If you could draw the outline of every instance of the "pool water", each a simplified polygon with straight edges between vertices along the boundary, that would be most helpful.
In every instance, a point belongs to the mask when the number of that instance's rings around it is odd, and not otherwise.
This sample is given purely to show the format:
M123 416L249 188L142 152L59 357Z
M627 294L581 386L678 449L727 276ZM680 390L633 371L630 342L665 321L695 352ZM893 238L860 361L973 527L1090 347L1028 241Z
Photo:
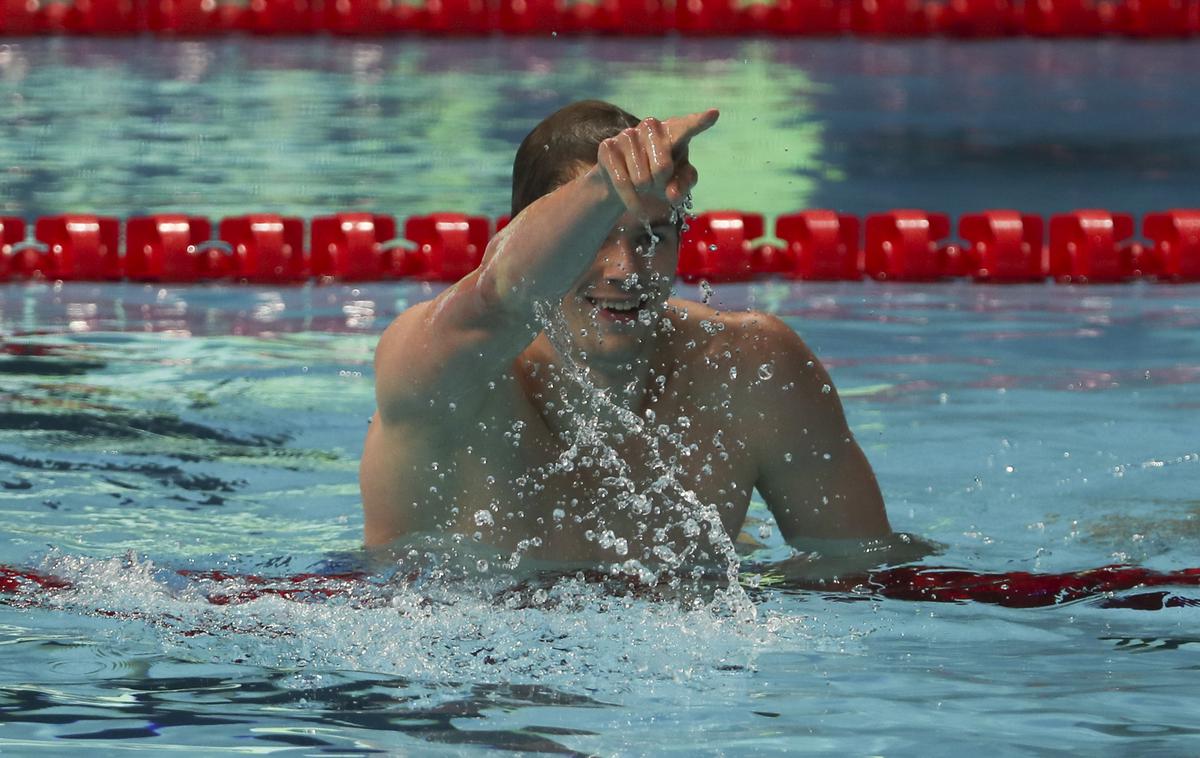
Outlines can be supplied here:
M33 283L0 285L0 563L67 577L74 587L0 606L0 750L21 754L77 749L320 754L464 754L494 749L574 755L834 753L838 754L1193 754L1199 749L1196 606L1147 611L1104 607L1094 600L1038 609L891 600L856 593L757 589L751 621L566 580L535 604L513 594L503 579L332 582L343 592L215 603L209 596L253 588L178 571L279 576L358 569L361 525L356 466L373 401L371 359L376 336L396 313L439 290L421 283L256 288ZM204 42L35 40L0 48L1 199L6 213L279 210L309 215L337 210L504 212L511 150L533 120L570 96L607 96L640 111L722 105L727 137L712 142L697 203L777 213L820 204L860 213L902 203L953 212L1005 204L1044 214L1085 204L1135 212L1195 204L1197 78L1185 75L1195 45L998 43L724 42ZM758 308L782 316L825 360L885 494L894 527L944 544L926 563L982 571L1064 572L1123 562L1166 571L1200 565L1200 445L1195 431L1200 363L1200 286L761 284L718 286L722 309ZM784 551L760 503L747 527L765 561Z
M659 753L665 737L678 753L823 751L840 753L955 752L980 743L1015 753L1063 750L1176 754L1195 746L1196 609L1122 610L1081 603L1031 610L858 598L844 594L764 591L755 595L758 618L749 624L672 604L605 595L592 585L560 585L558 603L513 609L494 599L503 585L385 587L368 582L349 597L298 602L272 597L214 607L203 582L181 581L174 569L212 569L275 576L347 565L360 541L356 464L372 401L370 360L375 334L398 310L436 291L426 284L282 289L42 285L3 289L0 314L11 353L0 365L6 411L0 446L4 564L41 567L79 584L34 608L0 608L4 722L0 745L51 749L69 739L109 748L138 739L151 748L240 749L273 746L325 752L458 752L480 747L589 754ZM895 527L947 545L931 563L990 571L1069 571L1111 563L1135 563L1166 570L1197 564L1200 456L1194 432L1200 287L1103 287L761 283L717 288L725 308L758 307L783 316L826 360L843 396L849 419L877 471Z

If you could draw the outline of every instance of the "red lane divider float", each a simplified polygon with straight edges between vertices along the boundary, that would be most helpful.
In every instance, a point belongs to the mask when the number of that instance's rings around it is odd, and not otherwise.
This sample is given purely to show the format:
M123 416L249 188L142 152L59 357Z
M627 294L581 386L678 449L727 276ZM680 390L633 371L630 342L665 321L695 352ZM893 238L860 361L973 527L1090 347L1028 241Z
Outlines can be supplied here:
M964 278L984 283L1015 283L1051 280L1066 283L1113 283L1141 279L1168 282L1200 282L1200 209L1178 209L1147 214L1141 226L1146 242L1134 240L1135 220L1130 214L1099 210L1078 210L1048 219L1014 210L991 210L961 216L956 227L959 240L951 240L952 222L946 214L903 208L860 218L816 208L777 217L771 238L763 215L732 210L704 212L691 219L681 239L678 272L683 281L736 282L768 278L855 281L867 276L883 282L925 282ZM310 280L375 281L407 279L454 282L479 266L491 236L507 223L458 213L438 213L406 219L401 228L392 216L364 213L342 213L314 218L309 225L301 218L259 213L222 219L216 227L206 218L179 213L120 219L83 214L66 214L36 219L34 240L25 239L28 227L22 218L0 217L0 282L25 280L197 282L218 281L270 284L298 283Z
M1111 565L1081 571L1053 574L1021 572L990 573L940 567L915 566L883 569L860 575L829 580L780 581L771 585L784 589L871 596L910 601L941 602L978 602L1016 608L1048 607L1099 597L1101 607L1158 610L1165 607L1200 606L1200 600L1159 592L1122 595L1113 594L1162 587L1200 587L1200 567L1164 572L1135 566ZM305 574L277 577L229 574L221 571L180 570L175 573L195 584L211 605L241 604L272 596L296 602L320 602L337 597L374 607L387 601L380 593L384 587L365 573ZM0 565L0 603L21 606L38 606L54 594L75 589L72 580L31 569ZM597 572L585 572L592 581L607 582L613 577ZM559 576L548 574L538 581L553 583ZM629 589L636 593L640 586L629 577Z
M687 35L734 35L757 34L791 36L852 34L891 37L1001 37L1021 34L1048 37L1092 37L1117 34L1140 38L1180 38L1200 35L1200 0L770 0L583 0L427 0L421 5L398 0L51 0L0 0L0 35L59 34L100 35L151 33L172 36L219 35L239 32L260 35L298 35L322 33L351 36L375 36L402 33L436 35L479 35L497 33L512 35L587 34L643 36L676 33Z

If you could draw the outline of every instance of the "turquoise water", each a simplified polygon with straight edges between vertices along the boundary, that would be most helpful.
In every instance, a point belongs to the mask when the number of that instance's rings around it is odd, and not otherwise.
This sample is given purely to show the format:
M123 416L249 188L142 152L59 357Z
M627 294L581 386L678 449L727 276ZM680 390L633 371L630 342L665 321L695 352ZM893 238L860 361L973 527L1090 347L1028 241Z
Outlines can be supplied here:
M57 572L79 585L36 608L0 607L1 744L17 752L77 745L208 750L262 747L311 751L457 754L487 747L586 754L658 754L665 746L684 754L816 752L950 755L980 744L999 755L1074 751L1179 755L1195 748L1196 608L1142 611L1101 608L1090 602L1032 610L865 599L847 595L767 590L756 595L757 620L748 624L667 603L607 596L593 586L560 585L558 606L506 608L502 586L358 586L359 595L327 602L293 602L273 597L219 607L204 599L211 586L179 580L175 568L215 569L275 576L347 564L361 537L355 467L372 401L370 357L376 332L399 309L434 292L425 284L289 289L10 286L0 291L0 325L21 354L0 359L5 424L0 432L0 562ZM1066 571L1123 561L1169 570L1197 564L1200 457L1194 430L1200 288L1146 285L1106 288L759 284L717 288L724 307L758 307L779 313L824 356L842 393L851 423L877 471L895 527L944 542L937 564L995 571Z
M34 606L0 605L0 750L18 755L72 750L457 755L496 749L569 755L896 754L1180 755L1198 752L1196 607L1140 611L1080 603L1034 610L889 600L846 593L762 589L754 594L754 621L619 595L567 580L542 605L514 602L504 583L386 582L376 575L341 595L212 604L207 595L247 588L180 577L180 568L278 576L355 567L361 527L355 468L372 401L371 353L379 332L403 307L436 294L434 285L399 284L276 289L66 284L0 285L0 562L69 577L73 590L43 593ZM196 209L214 216L254 208L312 215L337 210L504 212L511 150L531 121L566 98L598 94L647 112L721 104L726 135L695 157L705 173L697 204L777 212L826 203L859 213L899 203L955 212L1003 203L1042 213L1090 204L1137 212L1196 203L1194 45L994 43L668 42L203 42L34 40L0 46L0 200L6 213ZM877 472L895 527L945 544L931 563L983 571L1071 571L1117 562L1168 570L1200 565L1200 451L1195 430L1200 363L1200 287L1141 284L1109 287L756 283L716 288L720 306L779 313L828 363L855 432ZM755 505L748 530L766 560L781 552L764 508Z

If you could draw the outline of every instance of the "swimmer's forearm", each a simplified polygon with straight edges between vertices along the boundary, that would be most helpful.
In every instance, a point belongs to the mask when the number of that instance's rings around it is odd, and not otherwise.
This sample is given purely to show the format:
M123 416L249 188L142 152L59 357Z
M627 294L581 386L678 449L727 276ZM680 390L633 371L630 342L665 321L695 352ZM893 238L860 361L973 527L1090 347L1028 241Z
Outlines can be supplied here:
M534 202L517 216L491 243L479 272L479 284L512 310L527 312L539 301L561 298L594 261L597 252L626 207L598 167L592 167L587 172Z

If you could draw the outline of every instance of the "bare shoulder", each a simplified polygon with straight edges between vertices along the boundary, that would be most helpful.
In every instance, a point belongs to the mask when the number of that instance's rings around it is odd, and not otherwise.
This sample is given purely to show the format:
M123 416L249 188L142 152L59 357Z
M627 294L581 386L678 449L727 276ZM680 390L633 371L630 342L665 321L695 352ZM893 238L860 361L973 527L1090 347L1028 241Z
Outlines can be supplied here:
M797 333L778 317L758 311L719 311L705 304L683 300L671 300L673 313L672 326L678 331L671 344L686 348L698 356L711 361L716 360L736 368L739 372L748 367L757 369L765 364L764 373L775 371L772 361L786 363L784 369L794 363L807 368L809 361L815 361L815 356Z
M423 354L423 345L419 344L426 330L421 327L432 304L427 301L412 305L400 314L386 327L377 344L374 359L376 399L382 421L389 422L403 416L411 399L405 390L413 384L412 379L404 374L413 371L413 362L408 356Z

